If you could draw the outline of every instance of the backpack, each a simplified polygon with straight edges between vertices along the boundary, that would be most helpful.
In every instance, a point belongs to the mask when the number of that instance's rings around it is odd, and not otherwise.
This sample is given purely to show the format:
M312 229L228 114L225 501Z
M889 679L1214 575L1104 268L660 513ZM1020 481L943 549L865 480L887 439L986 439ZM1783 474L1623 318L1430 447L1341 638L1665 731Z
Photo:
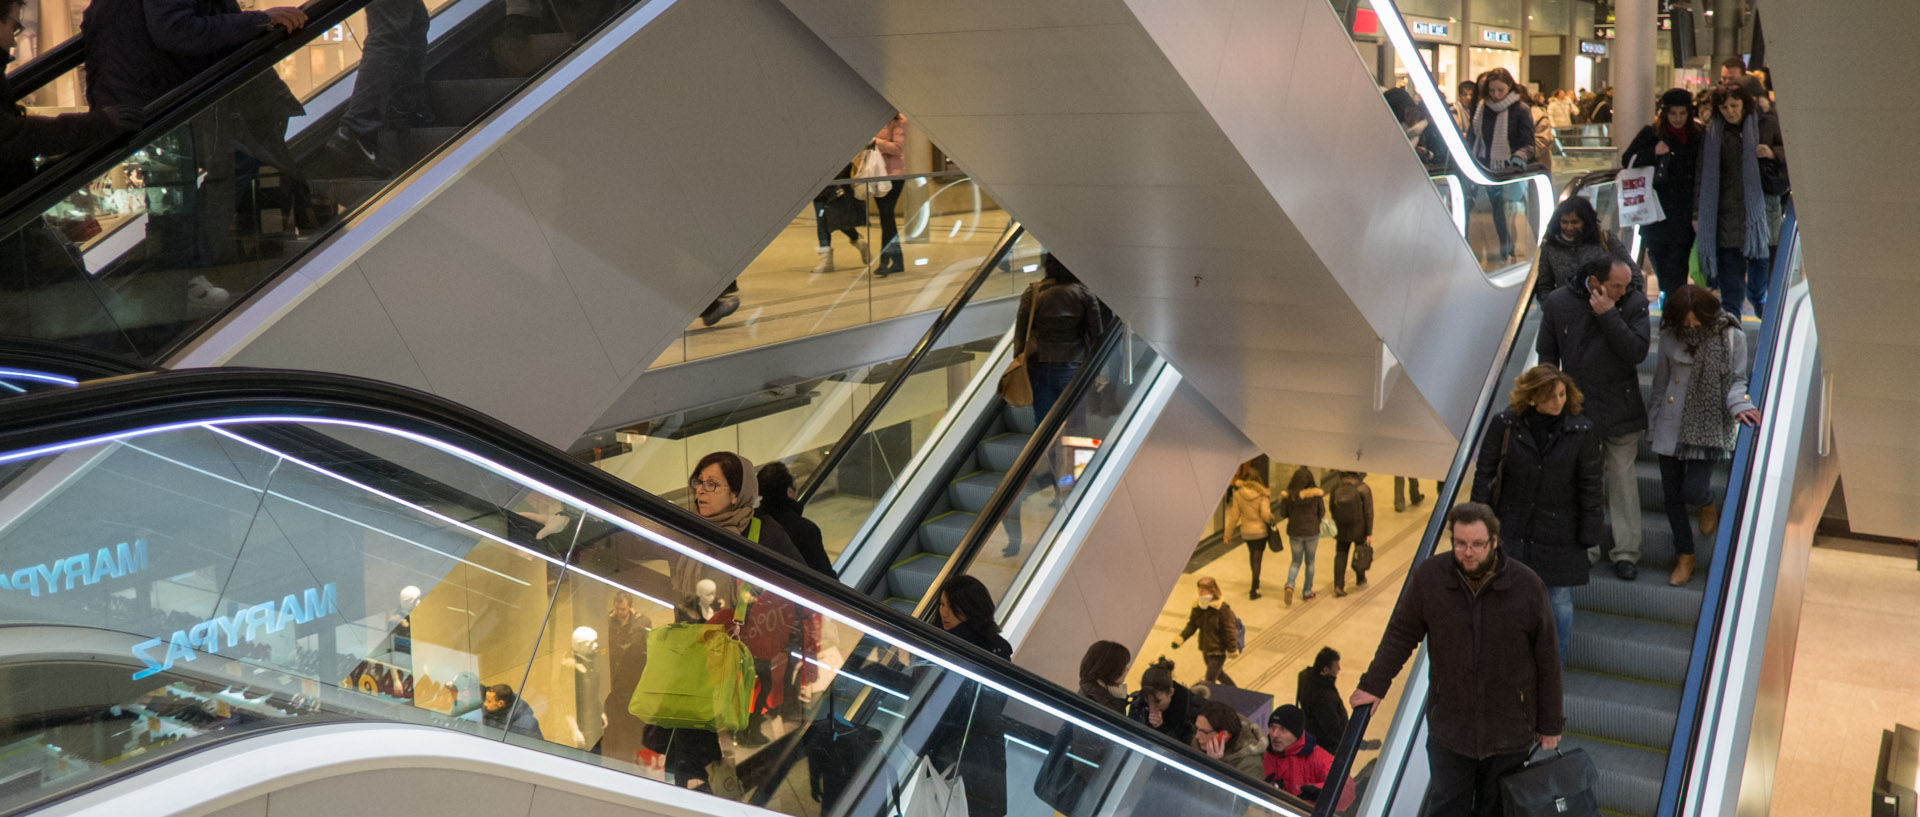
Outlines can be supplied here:
M1331 515L1336 521L1358 518L1362 511L1360 491L1356 481L1350 478L1343 478L1335 487L1329 499Z
M1234 630L1236 647L1235 651L1244 653L1246 645L1246 628L1243 621L1228 607L1223 605L1223 611L1226 615L1230 616Z

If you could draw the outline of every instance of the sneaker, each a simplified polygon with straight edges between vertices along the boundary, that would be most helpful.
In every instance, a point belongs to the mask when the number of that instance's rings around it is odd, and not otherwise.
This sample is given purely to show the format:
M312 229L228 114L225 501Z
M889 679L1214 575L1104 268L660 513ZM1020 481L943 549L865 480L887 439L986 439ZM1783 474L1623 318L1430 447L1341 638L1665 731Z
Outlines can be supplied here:
M337 155L356 173L368 176L383 177L390 175L378 159L371 139L358 134L345 125L341 125L327 141L325 145L326 150Z
M230 294L226 289L213 285L205 275L192 277L188 282L186 297L187 305L190 312L199 315L210 314L216 312L231 302Z
M1304 593L1302 597L1302 602L1315 600L1318 594L1310 590Z

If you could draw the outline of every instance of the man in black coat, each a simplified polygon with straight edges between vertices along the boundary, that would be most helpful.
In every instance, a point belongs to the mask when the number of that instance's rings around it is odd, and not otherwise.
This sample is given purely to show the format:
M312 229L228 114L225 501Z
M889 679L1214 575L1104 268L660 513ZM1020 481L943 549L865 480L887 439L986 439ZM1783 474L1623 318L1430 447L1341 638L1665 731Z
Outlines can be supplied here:
M1564 724L1562 680L1553 615L1540 577L1500 551L1500 521L1489 507L1476 503L1461 503L1447 514L1452 551L1436 554L1414 569L1375 655L1349 701L1354 707L1378 703L1415 648L1427 639L1429 659L1429 782L1424 813L1433 817L1499 814L1499 782L1501 775L1525 762L1535 741L1546 750L1557 749Z
M1312 665L1301 670L1298 676L1295 702L1305 715L1304 728L1320 746L1337 755L1341 748L1341 741L1345 733L1349 716L1344 700L1337 687L1337 678L1340 671L1340 654L1330 647L1322 647Z
M1641 549L1641 506L1634 464L1648 421L1637 369L1650 351L1651 331L1648 300L1631 266L1611 256L1594 260L1564 286L1548 294L1542 305L1542 322L1536 350L1541 364L1557 366L1571 376L1585 398L1583 416L1593 423L1596 433L1603 439L1604 473L1614 572L1621 580L1634 580ZM1588 549L1589 562L1596 563L1605 555L1598 544Z

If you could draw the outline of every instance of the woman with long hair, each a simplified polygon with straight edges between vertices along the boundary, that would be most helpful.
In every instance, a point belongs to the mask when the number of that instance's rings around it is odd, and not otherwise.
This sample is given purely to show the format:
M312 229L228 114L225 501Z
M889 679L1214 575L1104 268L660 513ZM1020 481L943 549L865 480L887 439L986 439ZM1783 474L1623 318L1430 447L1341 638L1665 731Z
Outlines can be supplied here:
M1315 559L1322 521L1326 515L1325 493L1317 485L1310 469L1300 465L1295 471L1280 502L1282 514L1287 520L1287 532L1293 551L1282 602L1287 606L1291 605L1299 572L1304 562L1306 576L1302 601L1310 601L1318 597L1313 588Z
M1251 462L1243 462L1237 471L1230 489L1222 532L1223 540L1229 544L1240 541L1246 548L1251 570L1251 588L1248 599L1259 599L1261 595L1259 591L1264 554L1274 536L1273 525L1272 497L1258 468Z
M1006 695L969 681L941 718L934 737L929 740L930 756L940 768L953 768L956 763L965 786L969 817L1003 817L1007 811L1004 711ZM938 597L938 623L945 631L1003 660L1011 661L1012 647L1002 636L995 615L996 605L984 583L965 574L951 578L940 589Z
M1573 615L1572 587L1587 584L1590 570L1587 549L1600 544L1608 534L1603 473L1602 441L1589 420L1579 415L1583 397L1570 376L1556 367L1540 364L1516 378L1509 407L1493 418L1482 440L1470 500L1491 506L1500 520L1500 552L1533 570L1547 587L1554 612L1562 664L1567 660Z
M1713 94L1714 115L1706 125L1698 167L1697 220L1696 238L1702 271L1708 283L1720 289L1722 308L1739 318L1743 299L1752 300L1757 312L1764 304L1770 262L1769 233L1761 162L1785 162L1777 119L1760 116L1752 96L1741 85L1721 85Z
M1132 662L1131 650L1116 642L1102 640L1090 645L1081 662L1079 672L1079 690L1082 695L1099 704L1120 714L1126 714L1127 696L1124 674Z
M1571 196L1556 207L1549 231L1540 246L1540 269L1534 289L1536 298L1543 298L1552 291L1582 276L1588 264L1599 258L1610 255L1634 267L1624 246L1602 229L1592 203L1582 196Z
M1623 163L1631 166L1656 168L1652 186L1665 215L1664 220L1641 226L1640 232L1662 293L1670 293L1689 280L1689 259L1695 240L1692 218L1696 204L1696 186L1699 156L1705 137L1705 128L1692 118L1692 95L1683 89L1673 88L1663 93L1654 121L1639 132L1623 153Z
M1482 168L1496 172L1524 168L1535 160L1535 133L1532 112L1511 73L1504 68L1497 67L1481 75L1478 86L1477 102L1470 125L1471 152ZM1495 229L1500 243L1498 256L1488 259L1492 261L1511 260L1514 255L1514 244L1506 206L1507 198L1518 193L1511 185L1488 185L1485 189L1493 211Z
M1736 317L1724 311L1720 300L1712 291L1689 283L1674 290L1667 298L1661 319L1658 353L1649 403L1649 443L1659 460L1665 510L1673 536L1677 558L1669 583L1678 587L1687 584L1695 568L1695 541L1688 511L1699 509L1701 534L1711 534L1718 525L1710 488L1711 473L1718 462L1728 458L1734 446L1736 422L1756 427L1762 417L1748 394L1748 359L1746 337Z

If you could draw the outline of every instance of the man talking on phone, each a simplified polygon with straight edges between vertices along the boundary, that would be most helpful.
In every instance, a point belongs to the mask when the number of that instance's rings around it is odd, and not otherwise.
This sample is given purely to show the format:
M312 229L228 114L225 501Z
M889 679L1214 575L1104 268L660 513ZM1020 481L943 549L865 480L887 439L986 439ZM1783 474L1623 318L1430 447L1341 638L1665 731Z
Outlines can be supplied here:
M1432 556L1415 569L1389 622L1375 656L1349 701L1355 706L1378 703L1423 637L1429 641L1428 752L1431 772L1424 813L1430 817L1489 817L1500 813L1499 777L1524 763L1536 742L1544 749L1557 749L1565 722L1557 634L1545 585L1529 568L1499 553L1499 518L1485 504L1468 502L1454 506L1447 516L1452 550Z

